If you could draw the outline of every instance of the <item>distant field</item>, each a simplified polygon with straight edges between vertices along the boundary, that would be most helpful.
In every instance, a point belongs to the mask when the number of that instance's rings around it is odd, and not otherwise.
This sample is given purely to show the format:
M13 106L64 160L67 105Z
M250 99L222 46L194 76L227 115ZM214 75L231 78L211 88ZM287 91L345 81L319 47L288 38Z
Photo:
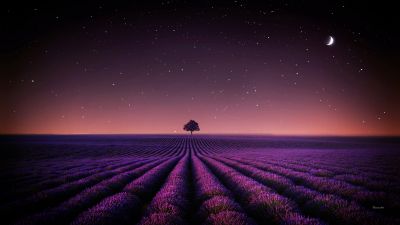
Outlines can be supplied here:
M265 136L215 136L119 135L97 135L91 136L0 136L2 158L0 176L0 202L1 224L75 224L114 224L118 225L131 224L316 224L400 224L400 140L395 138L281 137Z

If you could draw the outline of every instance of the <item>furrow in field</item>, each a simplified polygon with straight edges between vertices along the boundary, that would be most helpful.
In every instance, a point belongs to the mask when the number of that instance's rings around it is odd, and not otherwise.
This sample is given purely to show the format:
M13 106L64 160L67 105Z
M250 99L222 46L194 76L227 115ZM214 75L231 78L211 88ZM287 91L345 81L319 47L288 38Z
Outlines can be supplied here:
M27 219L29 221L35 221L31 224L56 224L60 225L67 224L74 220L73 224L106 224L107 222L121 225L124 221L128 222L140 210L141 202L145 200L144 196L152 191L157 185L176 163L177 159L173 158L166 161L164 160L157 162L149 163L132 171L126 172L89 188L65 202L54 208L45 211ZM142 189L134 189L129 187L136 184L144 184L146 187Z
M398 202L394 196L394 199L390 199L386 193L380 192L372 192L343 182L325 178L312 176L312 175L291 170L280 166L267 164L255 160L231 159L238 162L247 164L266 171L278 174L291 180L297 185L301 185L316 191L327 194L331 194L340 196L351 201L355 201L359 203L369 209L371 209L375 206L380 206L384 205L387 210L384 211L384 213L394 215L398 208Z
M366 185L359 185L365 182L374 182L374 179L365 177L363 180L363 174L358 174L355 180L355 176L338 175L338 179L335 175L331 178L327 177L321 177L315 176L307 171L307 168L300 168L296 167L294 168L283 163L274 163L269 163L275 166L284 168L294 172L294 173L307 175L311 179L320 180L320 181L328 184L328 186L336 186L340 185L348 191L346 192L340 192L340 187L335 188L336 190L344 195L344 197L351 197L353 192L358 192L358 195L353 195L356 200L364 204L377 204L373 201L378 201L388 203L386 204L392 205L388 199L398 199L396 196L388 194L389 193L397 192L399 188L396 183L390 183L386 182L380 183L379 181L375 183L374 187L381 187L378 189L372 189L365 186L371 186L374 184ZM331 191L331 188L327 187L320 187L329 191ZM353 177L353 182L349 182L347 181ZM391 186L394 189L390 189ZM393 208L395 205L393 203ZM383 193L386 192L386 194Z
M127 159L117 160L113 159L101 160L97 160L89 159L91 160L83 159L75 159L67 163L67 168L69 164L70 165L77 164L80 166L78 168L71 170L62 169L66 163L66 159L56 160L52 159L51 162L35 161L35 164L27 162L22 163L25 164L30 165L29 171L26 170L26 168L22 168L30 174L26 176L15 176L14 175L15 179L12 183L17 187L30 187L39 183L46 183L50 182L54 179L59 179L60 177L64 177L77 172L78 171L94 169L102 167L106 167L109 165L117 165L123 163ZM121 163L118 162L121 161Z
M278 191L282 195L295 201L304 213L313 216L317 216L331 223L338 224L378 224L384 222L389 222L390 220L385 221L382 217L374 213L373 213L354 202L343 199L335 195L321 193L299 185L295 185L292 181L282 176L261 170L255 167L234 161L220 158L217 160L268 186ZM321 204L326 208L324 209L332 212L329 214L324 213L322 207L317 208ZM348 216L350 212L357 215L357 219ZM336 208L341 205L340 209ZM335 215L334 211L338 212Z
M286 168L301 172L306 172L311 174L315 176L324 177L330 178L343 181L352 185L359 186L368 189L372 191L378 191L393 192L400 193L400 188L398 182L394 182L394 178L382 174L371 176L368 174L358 170L356 171L348 168L344 168L340 170L331 168L326 166L321 166L317 163L314 162L309 164L296 162L288 162L284 163L272 162L266 161L271 164L285 167Z
M217 161L208 157L202 157L203 162L212 170L221 181L225 183L227 187L231 189L240 202L255 219L262 224L324 224L319 219L307 217L301 214L295 203L291 200L273 192L271 189L256 181Z
M186 209L188 208L190 203L188 198L189 192L188 184L189 180L189 154L186 154L178 163L174 169L169 175L166 181L162 187L157 193L148 206L139 224L144 225L182 224L186 224L188 217Z
M262 160L272 164L280 164L284 163L286 167L287 166L293 169L301 171L308 171L318 176L326 176L331 177L339 174L352 174L356 175L361 174L368 176L369 179L388 180L398 180L395 176L382 173L374 172L370 172L360 169L360 167L356 165L352 165L348 162L341 160L337 160L336 165L329 163L325 163L320 160L321 159L305 160L305 159L300 162L298 160L294 160L284 159L286 160L263 159L263 157L260 157ZM320 172L326 170L326 173ZM346 159L348 160L352 158Z
M74 173L66 173L66 174L53 179L47 179L39 183L27 184L23 186L19 185L20 188L16 190L11 190L11 192L6 196L2 199L3 203L12 199L18 199L22 197L26 197L35 193L43 191L47 189L54 188L58 186L64 185L64 184L73 182L77 180L85 178L96 174L126 166L135 162L139 161L138 159L134 160L131 160L111 165L104 165L99 168L89 169L81 168L81 171Z
M192 159L194 177L195 193L195 197L197 204L197 208L195 218L192 219L199 224L207 223L205 224L220 224L222 220L226 224L235 224L246 225L255 224L254 220L248 217L246 213L240 204L236 202L231 192L222 185L219 181L196 155Z
M289 163L299 165L310 166L314 166L318 168L322 168L333 171L335 174L340 173L352 173L357 174L361 173L369 176L373 179L383 179L381 178L396 180L397 173L389 173L387 168L383 170L382 169L378 169L381 165L385 165L385 163L379 163L379 161L374 162L374 166L373 168L365 166L358 165L353 161L354 157L348 157L344 159L338 159L333 156L329 158L329 161L325 160L317 159L311 159L307 160L305 159L300 162L293 160L289 159L285 160ZM367 163L371 164L371 160Z
M102 173L96 174L86 178L80 179L71 183L68 183L55 188L49 189L38 193L22 201L15 201L8 204L3 205L0 211L1 213L5 213L3 217L6 221L15 219L22 216L48 207L51 207L76 194L88 187L90 187L104 180L117 175L123 172L131 170L144 165L150 161L148 160L144 160L142 161L136 162L131 165L116 169L111 171L107 171Z
M397 186L397 188L399 184L397 176L391 175L387 175L382 173L374 172L373 173L362 170L354 165L345 167L341 166L336 166L331 164L327 165L321 164L315 160L312 162L306 162L308 163L294 161L290 161L290 164L299 165L304 166L304 169L311 168L311 173L315 169L314 175L319 175L319 168L329 171L332 177L357 185L362 186L374 190L383 190L387 191L392 190ZM400 193L400 190L397 189L397 192ZM357 179L360 175L361 179Z

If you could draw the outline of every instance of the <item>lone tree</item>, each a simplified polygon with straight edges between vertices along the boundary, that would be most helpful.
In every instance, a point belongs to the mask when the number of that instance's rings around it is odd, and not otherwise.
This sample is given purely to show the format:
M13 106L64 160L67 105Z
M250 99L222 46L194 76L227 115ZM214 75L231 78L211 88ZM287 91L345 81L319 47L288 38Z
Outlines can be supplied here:
M190 131L190 132L192 136L192 132L195 131L200 131L200 130L199 126L197 122L193 120L191 120L186 124L184 125L183 129L186 131Z

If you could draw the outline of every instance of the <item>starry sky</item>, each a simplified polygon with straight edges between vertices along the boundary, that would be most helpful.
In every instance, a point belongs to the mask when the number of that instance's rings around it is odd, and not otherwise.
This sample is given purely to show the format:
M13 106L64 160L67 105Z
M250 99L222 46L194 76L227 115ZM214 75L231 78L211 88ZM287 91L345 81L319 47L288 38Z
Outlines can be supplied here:
M170 0L144 3L120 3L116 1L89 1L85 3L66 2L5 5L1 6L1 13L5 18L1 20L0 79L0 133L6 134L169 133L184 133L182 126L192 118L198 122L202 133L264 134L285 135L400 135L400 96L398 26L399 17L394 5L359 1L257 1L174 1ZM333 45L328 45L330 35L334 40Z

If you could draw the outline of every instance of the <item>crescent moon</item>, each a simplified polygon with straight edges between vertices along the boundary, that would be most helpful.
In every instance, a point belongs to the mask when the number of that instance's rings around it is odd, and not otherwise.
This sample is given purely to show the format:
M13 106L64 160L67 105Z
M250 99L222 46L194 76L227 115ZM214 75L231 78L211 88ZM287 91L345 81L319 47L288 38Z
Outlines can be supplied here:
M328 46L332 46L333 45L335 41L333 37L331 36L329 36L329 39L326 45Z

